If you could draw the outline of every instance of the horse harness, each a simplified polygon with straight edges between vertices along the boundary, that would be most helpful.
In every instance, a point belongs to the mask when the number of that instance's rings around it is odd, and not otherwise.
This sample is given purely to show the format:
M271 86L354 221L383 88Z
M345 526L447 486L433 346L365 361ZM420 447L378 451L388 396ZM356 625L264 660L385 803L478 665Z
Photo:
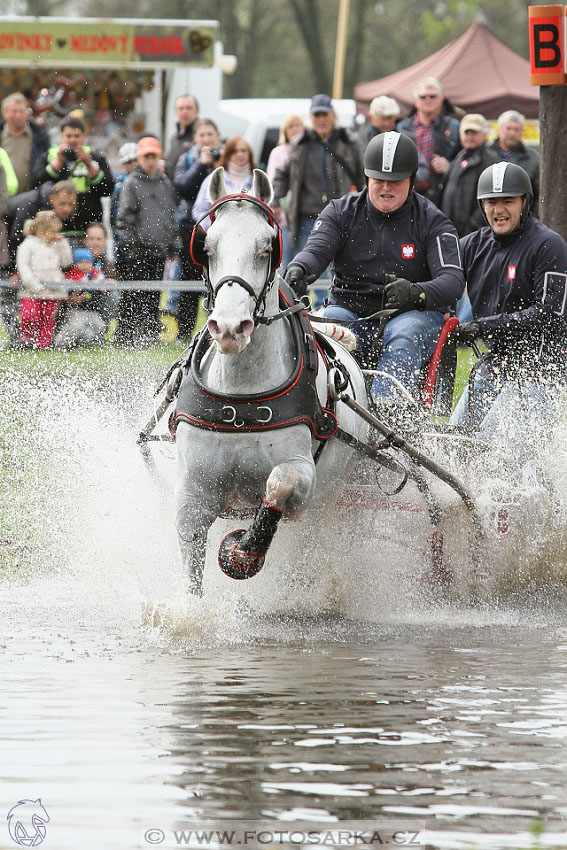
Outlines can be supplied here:
M206 309L210 310L218 293L222 286L236 283L247 291L252 298L255 304L253 315L254 324L270 324L269 319L264 316L265 301L268 290L273 281L282 258L282 235L271 208L260 199L252 195L244 192L221 196L196 223L192 232L190 244L190 254L192 261L203 268L203 276L207 289L207 300ZM259 209L267 219L269 224L274 230L271 245L270 267L261 292L257 295L251 285L242 277L235 275L228 275L223 277L213 286L209 276L208 259L205 249L206 232L200 223L208 217L212 223L218 210L230 201L244 201L253 205Z
M245 394L233 395L214 392L205 386L201 378L201 362L212 341L206 328L195 338L183 367L183 378L179 380L176 407L169 419L169 431L174 435L181 420L203 429L222 432L257 432L292 426L301 423L307 424L316 440L325 441L337 434L336 404L328 392L326 407L321 406L316 387L319 352L328 372L345 387L350 381L349 373L336 357L332 346L324 336L312 330L305 305L299 304L299 309L291 311L293 293L283 281L279 290L281 312L289 316L295 344L295 369L289 379L282 385L264 394Z

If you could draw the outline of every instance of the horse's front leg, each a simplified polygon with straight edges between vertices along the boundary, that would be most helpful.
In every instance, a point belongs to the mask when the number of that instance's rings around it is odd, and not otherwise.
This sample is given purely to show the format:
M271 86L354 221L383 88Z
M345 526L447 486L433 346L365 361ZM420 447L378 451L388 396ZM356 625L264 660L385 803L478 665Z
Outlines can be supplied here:
M235 579L245 579L256 575L262 567L267 553L284 512L302 508L312 496L315 484L315 468L311 455L302 458L298 457L280 464L273 469L267 480L264 498L249 529L232 532L223 539L219 551L219 565L226 574Z
M177 508L176 523L178 538L187 590L191 594L201 597L203 593L203 576L205 561L208 530L216 518L217 514L206 510L203 505L196 504L193 498L184 499L179 498Z
M227 485L220 476L215 474L210 454L203 443L203 433L181 423L177 435L178 462L176 494L176 526L184 573L188 592L197 596L203 596L203 579L208 531L225 506Z

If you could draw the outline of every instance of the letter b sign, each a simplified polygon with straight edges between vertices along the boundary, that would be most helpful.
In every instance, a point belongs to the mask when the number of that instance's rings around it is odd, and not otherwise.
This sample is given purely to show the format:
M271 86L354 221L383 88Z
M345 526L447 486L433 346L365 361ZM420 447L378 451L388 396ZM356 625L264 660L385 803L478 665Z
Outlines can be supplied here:
M535 85L547 85L562 84L566 82L565 63L565 34L564 29L565 23L564 7L560 5L550 6L529 6L530 45L530 59L531 65L530 84Z

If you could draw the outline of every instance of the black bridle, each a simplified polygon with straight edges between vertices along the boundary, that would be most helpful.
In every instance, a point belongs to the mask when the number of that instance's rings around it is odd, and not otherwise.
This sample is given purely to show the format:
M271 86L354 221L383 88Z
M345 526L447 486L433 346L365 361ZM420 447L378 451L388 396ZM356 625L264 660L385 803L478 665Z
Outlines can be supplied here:
M249 282L237 275L227 275L223 277L213 286L209 273L208 262L203 262L204 278L207 289L207 299L205 306L206 311L211 313L218 293L223 286L236 284L244 289L251 297L255 305L252 316L255 327L259 324L270 324L274 319L282 317L281 312L268 318L264 315L266 307L266 298L269 290L274 281L276 270L273 257L275 242L280 240L280 232L272 210L265 202L254 196L243 193L238 193L220 197L196 223L195 230L199 227L202 221L209 216L212 224L217 211L228 202L236 200L248 202L260 209L267 219L269 224L275 231L271 248L272 258L261 290L258 295ZM284 311L286 315L289 311Z

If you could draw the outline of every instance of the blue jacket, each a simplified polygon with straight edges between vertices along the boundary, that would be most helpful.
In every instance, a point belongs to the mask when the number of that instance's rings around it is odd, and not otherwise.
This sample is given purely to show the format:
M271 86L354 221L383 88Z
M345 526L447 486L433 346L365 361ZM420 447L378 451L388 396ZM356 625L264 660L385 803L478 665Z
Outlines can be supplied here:
M181 201L177 211L177 219L179 226L192 227L193 223L192 210L201 185L207 176L215 169L217 164L210 166L200 161L198 149L195 153L192 148L189 152L181 154L176 164L173 184Z
M346 195L339 199L330 201L318 218L303 250L292 261L300 264L308 274L320 275L329 263L333 264L333 283L330 292L330 302L354 311L359 315L365 315L382 308L385 273L421 284L427 296L427 309L444 311L453 307L465 288L456 229L445 215L425 198L412 191L403 206L391 213L380 213L368 199L367 188L360 192Z

